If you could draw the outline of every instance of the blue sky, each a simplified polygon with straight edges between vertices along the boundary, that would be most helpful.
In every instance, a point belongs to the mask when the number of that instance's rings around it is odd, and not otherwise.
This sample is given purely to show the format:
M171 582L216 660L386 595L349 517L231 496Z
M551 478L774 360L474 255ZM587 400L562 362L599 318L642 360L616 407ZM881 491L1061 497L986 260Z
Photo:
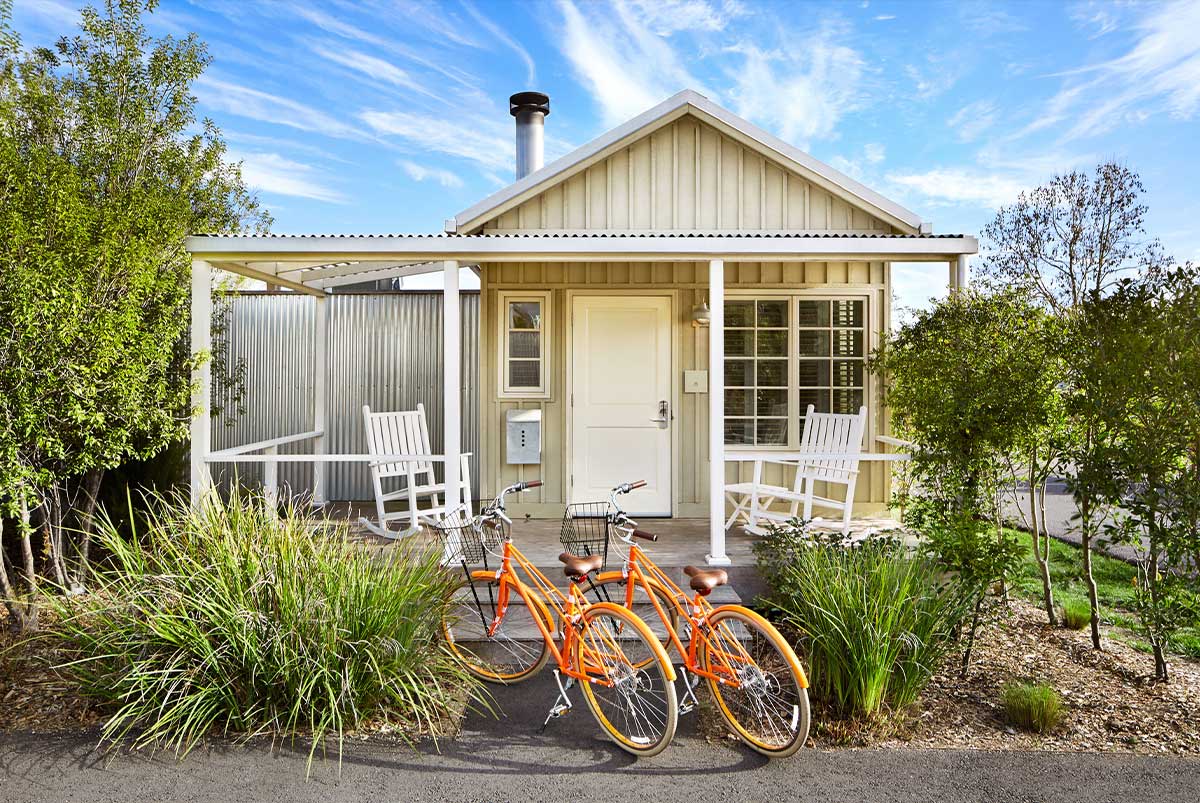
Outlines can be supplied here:
M165 0L149 22L154 33L198 32L215 61L196 88L202 112L217 123L283 232L438 232L444 220L513 179L513 132L506 99L514 90L537 89L552 96L552 113L547 122L548 161L684 88L693 88L933 221L936 231L977 233L1001 205L1055 173L1116 157L1141 173L1147 188L1150 231L1179 259L1200 259L1200 162L1195 153L1200 140L1200 0L1159 3L925 3L911 2L771 3L748 0L651 0L423 3L406 0ZM73 29L81 3L64 0L15 0L15 22L27 45L44 44ZM896 278L900 303L912 306L943 290L947 276L940 266L900 266Z

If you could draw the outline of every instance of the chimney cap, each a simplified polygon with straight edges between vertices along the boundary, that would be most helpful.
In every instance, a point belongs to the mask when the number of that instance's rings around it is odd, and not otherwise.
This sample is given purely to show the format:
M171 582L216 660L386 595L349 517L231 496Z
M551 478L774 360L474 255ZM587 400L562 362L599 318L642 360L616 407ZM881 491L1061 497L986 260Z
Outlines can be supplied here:
M538 111L545 115L550 114L549 95L534 91L524 91L510 95L510 114L515 117L522 111Z

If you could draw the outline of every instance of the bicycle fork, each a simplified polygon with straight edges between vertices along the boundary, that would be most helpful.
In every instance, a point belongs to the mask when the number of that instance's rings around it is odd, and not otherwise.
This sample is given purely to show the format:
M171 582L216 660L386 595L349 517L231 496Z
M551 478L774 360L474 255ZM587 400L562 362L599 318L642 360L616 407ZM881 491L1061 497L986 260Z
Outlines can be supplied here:
M576 681L574 677L567 677L565 684L559 669L554 669L553 673L555 678L559 693L546 718L539 732L543 733L551 720L562 717L569 713L573 705L567 693L569 689L573 687Z

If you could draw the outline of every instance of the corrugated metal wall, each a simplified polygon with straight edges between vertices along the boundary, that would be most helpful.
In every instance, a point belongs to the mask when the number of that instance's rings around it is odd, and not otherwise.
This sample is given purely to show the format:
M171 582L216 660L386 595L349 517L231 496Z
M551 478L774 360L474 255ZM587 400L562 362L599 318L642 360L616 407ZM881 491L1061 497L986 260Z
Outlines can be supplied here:
M411 410L424 403L434 452L442 449L442 298L436 291L332 295L327 299L329 374L327 382L327 450L331 453L366 453L362 406L367 404L374 410ZM246 372L245 412L239 415L228 404L213 428L213 448L217 450L312 429L313 356L312 336L315 299L294 294L248 293L232 298L227 314L228 353L231 362L243 361ZM472 453L471 471L474 496L478 496L478 360L479 294L462 293L462 363L463 379L462 448ZM367 467L361 464L332 463L328 472L328 498L338 500L364 500L372 497ZM280 467L280 481L299 491L311 490L312 465L285 463ZM255 484L261 479L261 464L214 465L228 482L236 475L246 484ZM309 442L282 447L280 451L300 453L311 450ZM225 390L217 387L217 400L225 400Z

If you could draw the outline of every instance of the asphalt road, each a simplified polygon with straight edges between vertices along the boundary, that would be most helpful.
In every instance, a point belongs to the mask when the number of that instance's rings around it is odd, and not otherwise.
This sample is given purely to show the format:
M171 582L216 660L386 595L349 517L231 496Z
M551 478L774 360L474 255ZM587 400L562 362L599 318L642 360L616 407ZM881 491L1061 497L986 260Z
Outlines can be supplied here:
M334 758L316 761L310 779L305 779L306 750L259 743L243 746L218 744L199 749L181 763L167 755L95 754L87 738L0 734L0 801L75 801L127 803L150 801L317 801L324 803L415 801L568 801L602 799L608 801L759 801L774 800L958 802L1176 801L1194 803L1200 798L1200 760L1103 755L902 750L805 750L791 759L772 763L741 747L710 744L696 735L694 718L684 717L675 745L653 760L634 760L603 738L580 699L574 712L538 734L539 726L555 694L548 674L524 686L498 690L504 716L471 715L461 739L415 750L400 746L356 743L347 745L340 770Z

